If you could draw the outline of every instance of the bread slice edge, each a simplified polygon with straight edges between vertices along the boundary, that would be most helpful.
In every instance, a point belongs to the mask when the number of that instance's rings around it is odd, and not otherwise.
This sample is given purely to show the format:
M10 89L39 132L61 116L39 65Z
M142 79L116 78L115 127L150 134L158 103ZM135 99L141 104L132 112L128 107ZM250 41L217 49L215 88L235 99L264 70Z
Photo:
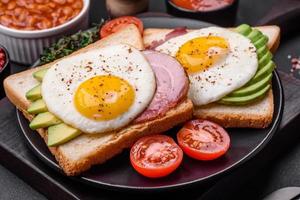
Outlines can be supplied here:
M69 176L74 176L79 174L89 169L94 165L103 163L109 159L122 152L124 149L129 148L133 145L135 141L144 136L154 134L159 134L168 130L179 124L184 122L192 118L193 110L193 106L192 102L188 98L178 104L175 108L171 109L163 116L154 120L139 124L130 125L127 127L116 133L111 133L111 140L98 148L88 156L78 160L73 160L64 154L64 151L61 150L61 146L49 148L51 152L55 157L61 167L65 173ZM45 129L38 129L37 131L40 135L45 141L47 144L47 133ZM33 116L29 114L24 110L19 108L27 119L30 121L33 119Z
M197 118L205 119L213 121L227 128L264 128L268 127L271 123L273 118L274 110L274 99L272 90L270 90L266 96L262 99L249 105L245 106L232 106L216 104L210 104L206 106L200 107L194 107L194 116Z

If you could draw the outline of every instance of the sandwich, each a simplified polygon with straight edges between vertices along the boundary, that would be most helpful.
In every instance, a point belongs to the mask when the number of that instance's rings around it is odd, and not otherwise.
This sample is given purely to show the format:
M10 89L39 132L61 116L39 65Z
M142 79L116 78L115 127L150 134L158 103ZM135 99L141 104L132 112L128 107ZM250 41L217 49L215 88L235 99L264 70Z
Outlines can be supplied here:
M213 121L225 127L232 127L265 128L271 123L273 116L272 72L275 67L272 56L279 44L279 28L275 26L266 26L253 28L247 25L242 25L234 29L212 27L195 30L188 30L184 28L168 29L145 29L143 34L136 24L123 25L115 32L90 45L51 63L9 76L4 82L4 86L7 97L24 115L30 122L30 128L37 131L44 140L66 175L71 176L77 175L89 169L94 165L103 163L131 146L139 139L145 136L164 132L194 117Z
M189 97L192 101L194 105L194 110L193 114L195 118L205 119L213 121L225 127L229 127L264 128L269 126L272 121L274 107L271 80L275 64L272 60L272 53L275 53L279 45L280 35L280 29L276 26L264 26L252 28L248 25L243 24L236 28L227 29L216 27L212 27L195 30L188 30L184 28L169 29L149 28L144 30L143 37L145 48L168 54L177 59L186 70L189 75L190 85Z
M54 62L19 73L12 75L5 79L4 86L7 97L24 115L30 122L29 126L40 134L66 175L71 176L77 175L96 164L100 164L120 153L124 149L130 147L135 141L143 136L163 132L175 126L188 120L192 117L193 106L191 101L187 98L188 85L188 78L178 62L170 56L152 51L141 52L144 48L142 37L136 25L127 25L120 30L90 45Z

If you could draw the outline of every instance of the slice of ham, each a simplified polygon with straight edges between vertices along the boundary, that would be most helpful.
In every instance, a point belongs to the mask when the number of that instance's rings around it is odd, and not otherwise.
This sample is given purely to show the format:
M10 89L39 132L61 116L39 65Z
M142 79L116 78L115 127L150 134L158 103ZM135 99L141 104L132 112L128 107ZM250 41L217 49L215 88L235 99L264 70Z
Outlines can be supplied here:
M147 47L147 49L151 50L155 50L155 48L161 45L172 38L183 35L187 33L187 28L185 27L178 27L174 29L166 35L164 39L158 40L153 41L150 46Z
M184 70L177 60L168 55L161 53L153 51L144 51L144 54L152 67L154 71L156 78L157 89L152 101L145 111L137 118L134 121L134 123L140 123L152 120L163 115L172 108L176 106L187 94L189 82Z

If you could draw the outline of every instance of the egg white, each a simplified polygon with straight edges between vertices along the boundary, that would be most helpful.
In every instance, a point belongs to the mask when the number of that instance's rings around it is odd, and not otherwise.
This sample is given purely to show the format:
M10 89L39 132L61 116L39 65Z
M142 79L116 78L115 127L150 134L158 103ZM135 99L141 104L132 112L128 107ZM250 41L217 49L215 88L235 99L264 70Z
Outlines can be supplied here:
M156 87L155 76L149 63L140 51L127 45L121 44L107 47L91 51L69 57L58 62L49 69L44 77L41 90L43 98L49 111L66 123L86 133L99 133L116 130L128 124L142 112L148 105L151 101L155 92ZM88 118L80 114L77 110L74 103L74 95L79 85L83 82L95 76L104 75L110 74L119 77L127 81L135 90L135 98L133 103L129 110L116 118L105 121L96 121Z
M201 72L197 72L189 75L190 82L189 97L193 102L197 106L203 105L220 100L223 97L235 90L245 85L255 74L258 67L258 63L256 49L249 39L237 33L223 28L215 27L211 27L193 31L192 31L184 35L173 38L167 41L155 49L157 51L168 54L174 57L181 46L188 41L198 37L209 36L218 36L226 39L229 45L229 51L226 57L215 63L206 70Z

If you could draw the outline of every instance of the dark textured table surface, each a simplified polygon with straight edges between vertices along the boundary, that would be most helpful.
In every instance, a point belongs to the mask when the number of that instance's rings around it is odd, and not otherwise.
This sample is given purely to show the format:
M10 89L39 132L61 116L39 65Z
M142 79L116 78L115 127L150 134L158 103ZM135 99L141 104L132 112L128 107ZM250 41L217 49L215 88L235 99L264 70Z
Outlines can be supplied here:
M300 145L291 145L278 156L276 160L272 161L269 165L262 167L260 172L255 174L250 180L248 184L243 187L242 192L248 197L244 199L255 199L275 189L285 186L300 186L300 172L299 168L300 150ZM28 185L5 168L0 165L0 199L44 199L46 198ZM274 1L275 0L267 0L263 1L259 0L241 0L240 3L237 23L245 22L246 23L255 24L270 8ZM91 21L95 22L106 15L103 0L92 0ZM151 0L150 11L163 12L165 9L163 1ZM287 39L283 45L291 47L290 50L294 48L299 51L295 45L294 38L292 42ZM286 55L290 52L285 52L285 48L278 49L282 55ZM24 69L24 68L14 66L14 71L18 71ZM294 132L299 131L299 129L295 129ZM299 46L299 38L297 38L298 44ZM298 139L293 142L296 143ZM280 64L286 64L281 62Z

